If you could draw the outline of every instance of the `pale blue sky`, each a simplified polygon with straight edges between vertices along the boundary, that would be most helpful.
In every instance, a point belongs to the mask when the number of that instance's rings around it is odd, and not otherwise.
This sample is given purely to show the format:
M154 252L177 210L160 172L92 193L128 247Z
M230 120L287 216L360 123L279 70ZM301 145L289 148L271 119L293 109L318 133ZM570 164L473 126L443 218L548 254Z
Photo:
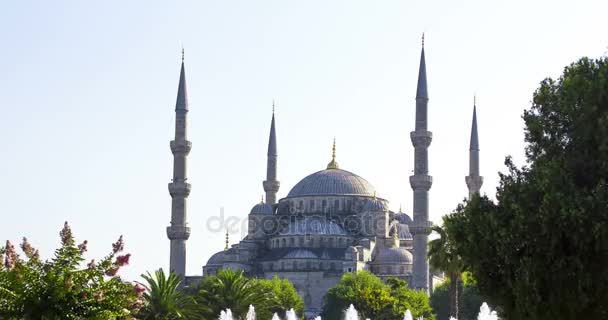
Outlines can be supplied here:
M133 262L122 274L132 279L144 271L168 266L169 243L164 232L170 220L170 197L166 188L173 168L168 142L172 139L181 45L185 47L190 108L189 139L194 143L189 159L189 179L193 186L189 204L189 221L193 232L188 244L187 274L196 275L211 254L224 248L223 232L207 231L206 222L224 206L226 214L243 219L261 196L272 99L276 99L279 160L280 198L302 177L324 168L330 157L332 137L338 140L338 160L341 167L367 178L391 204L391 209L411 212L412 200L408 179L413 166L413 151L408 135L414 125L414 99L422 31L426 32L427 67L430 99L429 126L435 137L429 151L430 171L435 180L431 192L431 217L435 221L450 211L468 194L465 183L473 94L477 92L481 153L481 170L486 179L481 191L493 196L505 155L513 155L518 163L523 163L522 111L529 106L532 93L542 78L558 76L566 65L583 56L599 57L608 51L607 1L357 1L353 0L197 1L34 1L4 1L0 13L0 125L1 167L0 239L16 240L25 235L49 257L58 242L58 231L67 219L78 238L90 240L90 257L98 258L109 251L111 242L123 233ZM231 237L234 243L242 234L236 230Z

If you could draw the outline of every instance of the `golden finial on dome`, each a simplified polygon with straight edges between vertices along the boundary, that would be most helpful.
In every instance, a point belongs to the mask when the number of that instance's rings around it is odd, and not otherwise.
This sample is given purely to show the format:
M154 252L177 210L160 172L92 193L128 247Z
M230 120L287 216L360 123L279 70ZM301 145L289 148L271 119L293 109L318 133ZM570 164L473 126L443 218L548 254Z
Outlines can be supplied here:
M424 49L424 45L425 35L423 31L422 36L422 46Z
M376 200L377 198L377 194L375 190L374 189L373 195L373 199Z
M332 150L332 161L327 165L327 169L339 169L338 163L336 161L336 139L334 138Z
M225 249L223 250L227 251L229 248L229 233L227 229L226 228L225 241Z

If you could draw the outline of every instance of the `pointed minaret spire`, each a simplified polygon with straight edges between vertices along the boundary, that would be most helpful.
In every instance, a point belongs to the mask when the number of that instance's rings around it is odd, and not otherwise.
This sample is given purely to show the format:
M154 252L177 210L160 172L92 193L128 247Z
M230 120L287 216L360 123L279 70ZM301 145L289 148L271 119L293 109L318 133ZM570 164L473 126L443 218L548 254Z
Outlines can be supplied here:
M276 195L280 187L280 183L277 179L277 157L278 159L275 125L275 104L273 99L273 108L270 131L267 155L267 176L265 181L263 181L263 187L266 193L266 203L272 205L276 204Z
M336 140L335 137L333 141L332 154L332 158L331 162L327 165L327 169L339 169L339 166L336 160Z
M181 70L175 110L175 139L170 142L170 147L174 157L172 182L168 186L170 194L172 198L171 215L171 222L169 227L167 227L167 235L170 240L170 270L180 277L183 280L185 276L186 256L186 243L190 234L190 229L187 224L187 207L186 202L192 186L187 182L186 171L187 157L191 149L191 142L187 140L186 130L187 126L188 103L186 86L185 69L183 58L183 48L182 50L182 57Z
M414 255L412 273L412 284L413 288L429 293L429 269L427 257L427 245L431 224L429 220L429 193L432 183L432 178L429 174L428 165L428 148L432 140L432 133L427 131L428 99L425 55L424 46L424 33L423 38L416 95L416 107L415 130L410 133L410 138L415 149L414 160L414 175L410 176L410 184L413 190L413 222L410 228L413 238L413 247Z
M474 96L474 103L473 116L472 120L470 141L469 156L469 175L465 177L465 179L469 192L469 200L475 193L479 193L481 187L483 183L483 178L480 174L479 151L478 130L477 126L476 105L476 96Z

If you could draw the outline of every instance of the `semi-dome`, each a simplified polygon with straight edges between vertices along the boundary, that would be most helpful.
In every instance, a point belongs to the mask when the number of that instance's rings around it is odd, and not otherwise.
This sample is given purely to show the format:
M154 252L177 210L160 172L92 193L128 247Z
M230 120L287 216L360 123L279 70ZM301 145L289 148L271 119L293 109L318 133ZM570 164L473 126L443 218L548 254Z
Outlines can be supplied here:
M328 169L316 172L306 177L296 184L287 195L287 197L313 196L324 195L349 195L372 196L375 194L375 188L365 179L349 171L338 169Z
M207 263L207 265L219 265L223 264L225 255L225 251L221 251L212 255L209 259Z
M363 208L363 211L386 211L386 207L385 202L379 199L375 196L373 197L375 198L369 199L367 200Z
M334 222L330 220L324 218L311 216L307 216L301 219L296 219L294 222L289 224L284 227L280 234L283 235L347 235L347 233L341 226Z
M408 224L400 223L399 221L395 220L391 223L390 227L389 236L393 236L395 232L395 228L397 231L397 235L399 239L405 239L405 240L413 238L409 229L409 225Z
M381 249L379 253L374 257L373 263L380 264L412 264L413 260L413 256L406 248L402 247L394 247L390 248L385 248Z
M274 214L274 212L273 207L269 204L261 202L257 204L251 209L250 214L257 214L270 215Z

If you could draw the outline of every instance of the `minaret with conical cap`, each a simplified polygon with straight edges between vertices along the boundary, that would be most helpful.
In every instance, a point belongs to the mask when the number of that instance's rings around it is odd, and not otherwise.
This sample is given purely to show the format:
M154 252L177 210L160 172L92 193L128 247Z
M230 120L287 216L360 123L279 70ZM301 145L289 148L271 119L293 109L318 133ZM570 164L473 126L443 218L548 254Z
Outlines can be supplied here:
M280 183L277 179L277 147L275 127L275 119L274 100L273 103L273 110L271 124L268 147L267 158L267 176L265 181L263 181L263 187L266 194L266 203L272 205L276 204L276 195L280 187Z
M172 198L171 217L171 223L167 230L167 235L170 240L170 270L184 280L185 275L186 261L186 243L190 234L190 228L187 226L186 201L191 189L191 185L187 183L186 170L187 157L191 149L191 142L187 140L186 132L187 124L188 103L186 85L184 59L184 53L182 48L182 61L175 112L176 116L175 121L175 139L169 143L174 158L173 169L173 179L168 185L169 192Z
M469 157L469 175L465 177L465 179L469 192L469 200L475 193L479 193L481 187L483 183L483 178L480 174L479 149L478 132L477 128L476 105L476 98L474 98L474 106L470 140Z
M413 238L413 249L414 253L413 262L413 269L412 286L416 289L428 292L429 288L429 270L427 256L427 245L431 224L429 220L429 193L432 183L432 178L428 173L428 148L432 140L432 133L427 130L428 99L424 44L424 33L422 39L422 46L418 80L416 98L416 108L415 131L410 132L410 138L415 149L414 160L414 175L410 176L410 184L413 190L413 222L410 228Z

